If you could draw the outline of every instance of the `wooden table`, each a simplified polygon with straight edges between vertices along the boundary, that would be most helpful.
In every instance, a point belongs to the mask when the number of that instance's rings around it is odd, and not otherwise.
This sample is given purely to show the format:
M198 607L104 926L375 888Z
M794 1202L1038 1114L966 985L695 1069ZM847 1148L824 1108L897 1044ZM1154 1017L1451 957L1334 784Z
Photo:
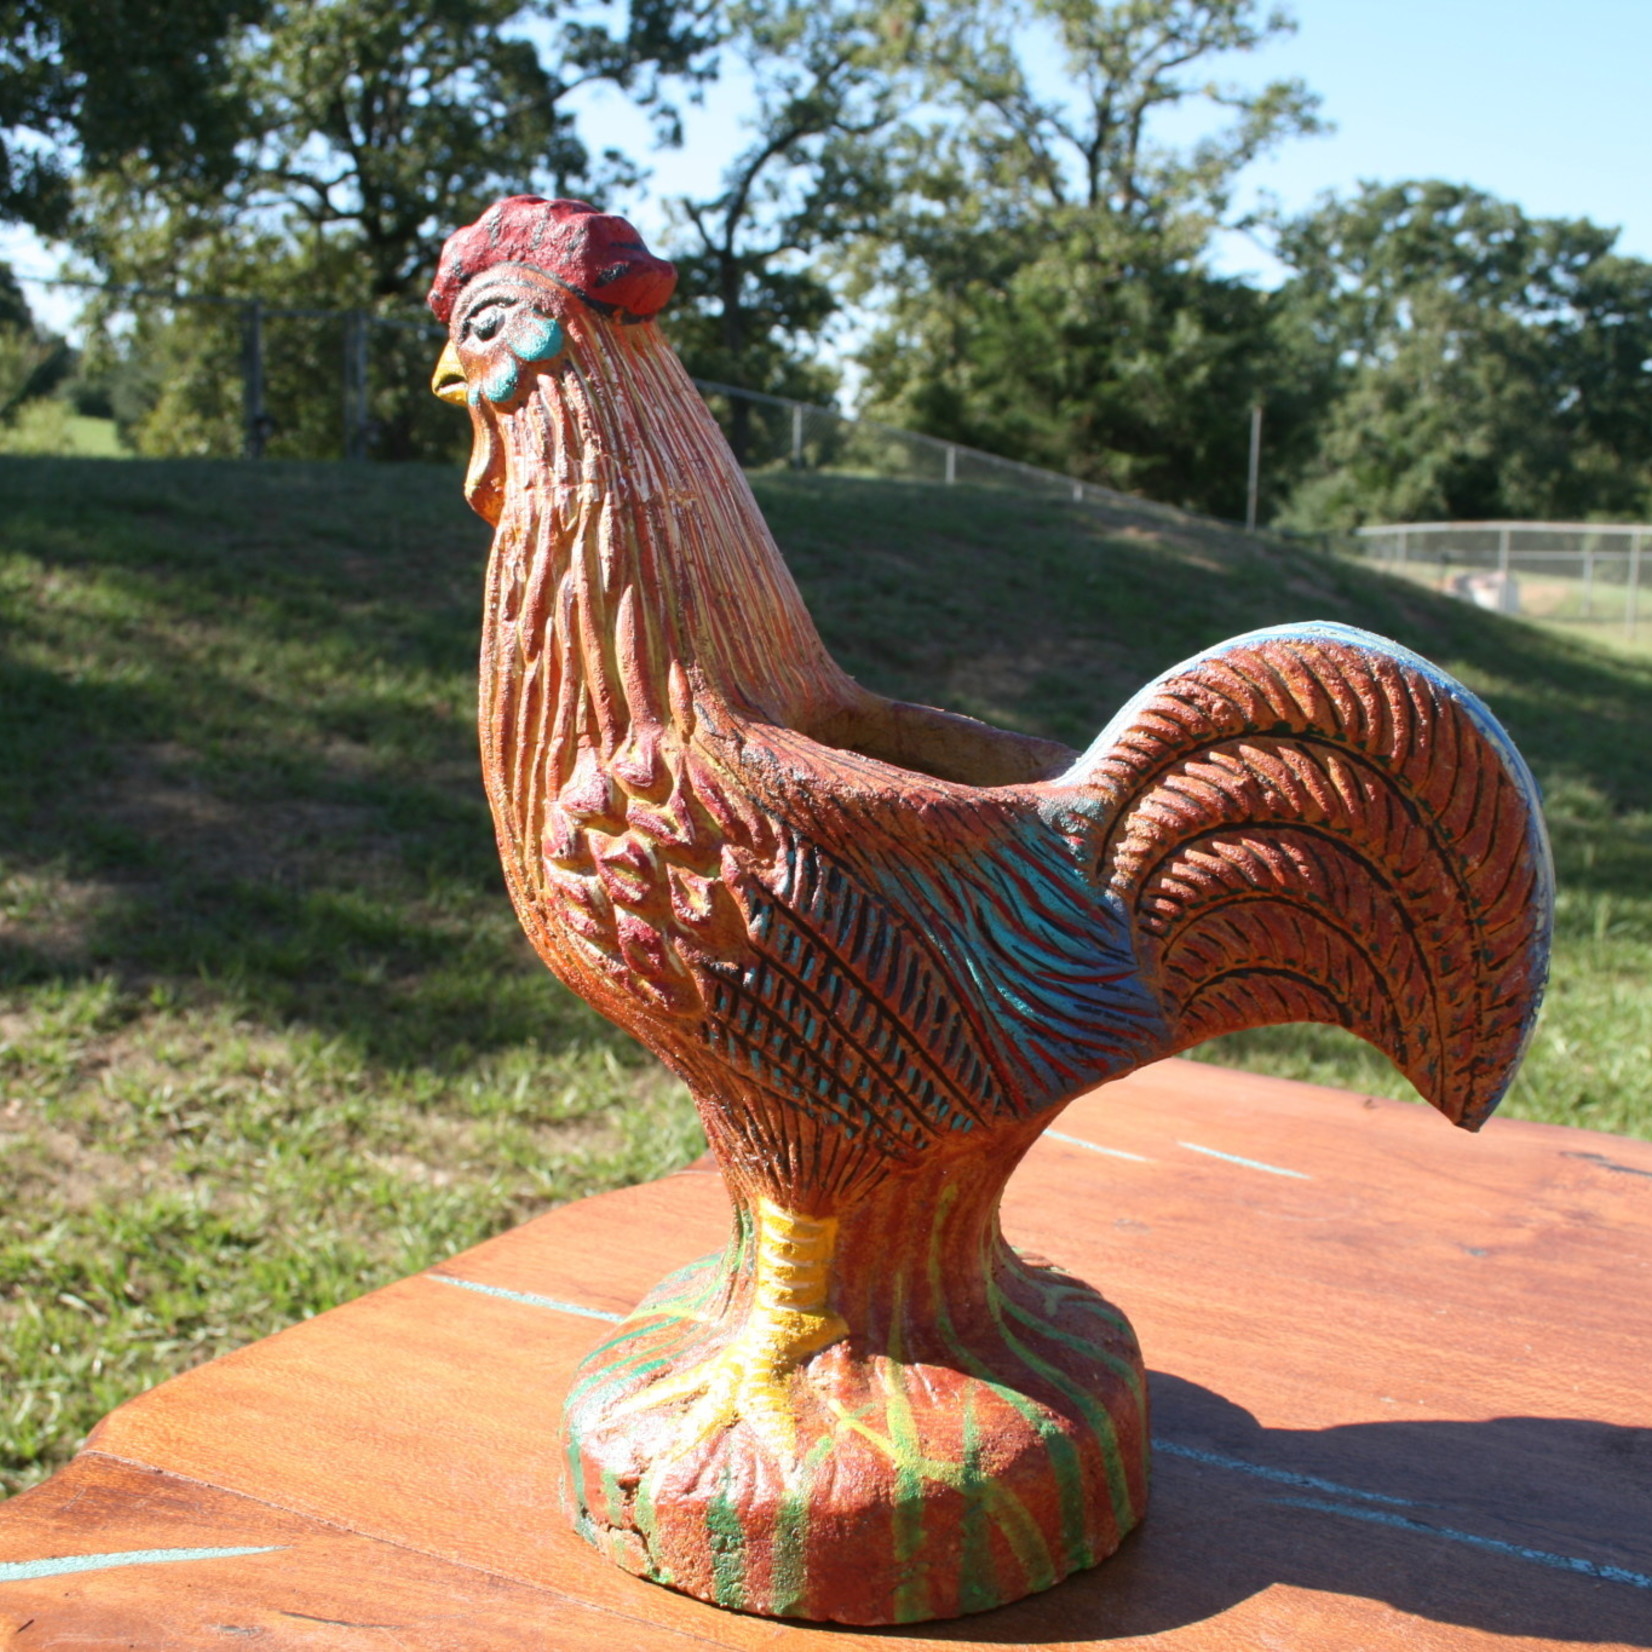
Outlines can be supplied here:
M563 1208L416 1276L176 1378L112 1414L65 1472L0 1508L0 1644L21 1648L285 1648L607 1652L682 1648L1077 1647L1375 1652L1380 1649L1652 1645L1652 1144L1501 1120L1473 1139L1420 1108L1171 1061L1073 1104L1012 1183L1006 1222L1013 1239L1100 1283L1135 1321L1154 1375L1156 1483L1147 1524L1114 1560L1018 1606L916 1632L830 1630L725 1613L619 1573L568 1533L558 1506L557 1415L566 1376L603 1329L665 1271L722 1243L726 1209L717 1176L700 1169Z

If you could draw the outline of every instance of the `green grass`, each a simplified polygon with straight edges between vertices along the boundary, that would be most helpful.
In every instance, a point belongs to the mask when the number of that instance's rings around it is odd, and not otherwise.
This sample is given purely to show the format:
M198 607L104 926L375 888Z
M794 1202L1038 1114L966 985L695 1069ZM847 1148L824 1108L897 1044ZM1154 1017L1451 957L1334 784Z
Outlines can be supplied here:
M98 1414L164 1375L437 1259L555 1202L681 1164L700 1144L687 1099L640 1051L558 988L520 939L499 877L470 725L485 529L462 507L455 473L408 467L4 459L0 471L0 1490L18 1490L66 1458ZM1194 524L1183 528L975 490L775 473L755 483L834 651L871 685L1082 744L1144 679L1200 646L1255 625L1316 615L1370 625L1430 654L1488 695L1547 783L1563 885L1555 992L1510 1112L1652 1136L1652 767L1652 662L1513 623L1345 563ZM1332 1032L1291 1028L1222 1042L1215 1058L1379 1092L1409 1093L1378 1055Z
M68 403L52 396L24 404L6 424L0 425L0 454L48 455L99 458L131 457L131 451L121 443L114 419L90 417L74 413Z

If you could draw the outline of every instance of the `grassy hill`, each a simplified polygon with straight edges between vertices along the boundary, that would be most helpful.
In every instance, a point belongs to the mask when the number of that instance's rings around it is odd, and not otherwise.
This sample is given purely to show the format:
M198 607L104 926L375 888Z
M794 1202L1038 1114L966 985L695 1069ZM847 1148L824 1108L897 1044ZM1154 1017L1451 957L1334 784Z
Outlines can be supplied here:
M65 1457L98 1414L163 1375L431 1261L558 1200L664 1170L698 1150L686 1098L640 1052L562 991L527 952L504 896L475 769L473 661L487 530L463 508L456 474L413 467L0 459L0 1410L0 1489L16 1490ZM935 486L783 473L758 478L758 491L832 648L872 686L1084 744L1129 691L1196 648L1256 625L1318 616L1369 625L1437 659L1487 696L1545 780L1563 884L1556 980L1544 1026L1508 1112L1652 1136L1652 663L1505 620L1340 561L1215 528ZM1333 1032L1287 1028L1211 1046L1211 1058L1398 1095L1408 1090L1379 1056Z

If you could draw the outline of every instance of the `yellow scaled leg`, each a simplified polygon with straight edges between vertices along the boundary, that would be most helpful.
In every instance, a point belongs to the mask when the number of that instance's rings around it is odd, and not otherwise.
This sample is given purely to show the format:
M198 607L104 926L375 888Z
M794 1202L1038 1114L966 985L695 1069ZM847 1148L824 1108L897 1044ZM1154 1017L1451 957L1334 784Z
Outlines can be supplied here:
M828 1284L837 1231L836 1219L801 1216L763 1198L756 1211L754 1296L746 1320L731 1342L712 1359L653 1385L615 1409L615 1417L689 1398L696 1401L681 1421L671 1455L680 1455L721 1429L744 1420L784 1463L794 1454L796 1429L788 1401L787 1380L803 1358L848 1334L845 1322L828 1305Z

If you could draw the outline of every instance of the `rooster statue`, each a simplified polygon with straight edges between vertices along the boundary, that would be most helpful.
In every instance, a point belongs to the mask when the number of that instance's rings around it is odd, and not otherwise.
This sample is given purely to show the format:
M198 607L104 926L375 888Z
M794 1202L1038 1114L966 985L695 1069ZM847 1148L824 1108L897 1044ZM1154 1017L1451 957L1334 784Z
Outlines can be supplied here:
M562 981L651 1049L692 1091L735 1209L728 1249L666 1280L582 1365L565 1405L569 1505L579 1532L630 1571L745 1611L877 1625L982 1610L1044 1587L1111 1554L1145 1509L1148 1441L1143 1365L1128 1322L1090 1287L1007 1246L997 1219L1006 1178L1069 1099L1139 1066L1237 1028L1306 1020L1349 1027L1385 1052L1451 1122L1477 1129L1507 1089L1532 1026L1545 977L1552 877L1532 779L1504 733L1470 692L1403 647L1339 624L1301 624L1245 635L1172 669L1130 701L1085 753L867 692L830 659L719 429L654 321L676 279L627 222L579 202L515 196L448 239L429 302L450 333L432 388L471 413L467 499L496 528L486 586L479 721L485 779L512 901L537 951Z

